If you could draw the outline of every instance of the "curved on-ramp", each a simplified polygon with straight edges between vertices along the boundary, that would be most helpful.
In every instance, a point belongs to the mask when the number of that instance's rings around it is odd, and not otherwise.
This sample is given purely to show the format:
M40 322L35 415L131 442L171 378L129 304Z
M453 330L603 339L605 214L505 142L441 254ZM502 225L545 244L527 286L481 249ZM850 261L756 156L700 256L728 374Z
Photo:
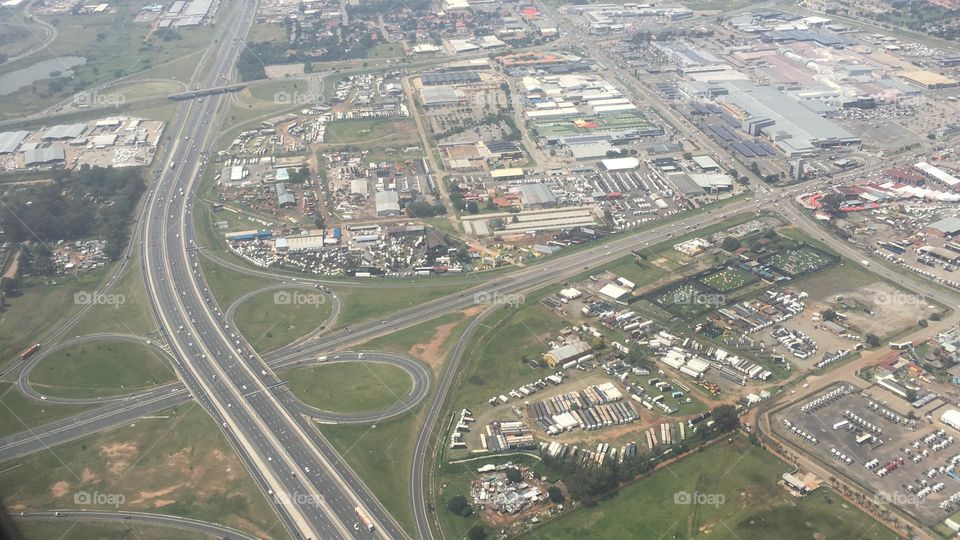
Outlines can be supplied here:
M368 362L387 364L402 369L411 377L413 384L409 393L404 396L397 396L397 401L392 405L384 409L354 413L343 413L321 409L305 403L294 395L298 404L298 412L311 417L315 422L334 424L360 424L384 421L409 412L423 401L429 392L431 373L425 365L408 357L392 353L372 351L358 351L329 355L324 362L313 360L314 365L324 365L341 363Z
M55 520L62 520L66 521L75 520L104 521L139 524L178 529L194 532L217 538L244 540L259 540L258 537L235 529L210 522L170 515L136 512L115 511L111 512L76 509L72 510L26 512L19 514L18 519Z
M30 384L29 377L32 371L43 359L52 354L78 344L100 341L128 342L137 343L152 349L173 364L174 358L170 353L154 340L134 335L114 333L100 333L72 338L46 349L42 349L30 357L22 364L17 383L19 389L24 396L32 399L45 401L51 403L73 405L98 404L108 402L129 400L159 389L175 389L180 382L173 382L156 385L155 387L117 395L112 395L93 398L66 398L46 395L36 391Z

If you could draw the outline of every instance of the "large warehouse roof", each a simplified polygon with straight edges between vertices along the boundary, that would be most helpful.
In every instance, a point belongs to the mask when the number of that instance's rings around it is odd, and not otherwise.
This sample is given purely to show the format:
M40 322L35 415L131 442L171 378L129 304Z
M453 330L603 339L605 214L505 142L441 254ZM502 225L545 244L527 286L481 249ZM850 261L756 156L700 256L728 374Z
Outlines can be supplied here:
M549 187L543 184L525 184L520 187L521 199L526 206L539 205L546 205L555 204L556 199Z
M378 214L393 213L399 213L400 209L399 204L399 196L397 192L392 190L388 190L375 193L375 200L376 210Z
M451 86L433 86L421 88L421 97L422 101L425 106L452 104L459 102L461 94L458 90Z
M928 227L952 236L960 232L960 218L954 217L948 217L929 224Z
M625 157L619 158L605 159L601 162L604 168L609 171L616 170L629 170L637 168L639 165L639 160L634 157Z
M55 125L48 129L42 137L44 139L72 139L81 135L86 127L84 124L70 124L68 125Z
M916 164L915 167L926 174L943 183L952 187L960 183L960 179L959 179L943 170L925 161L921 161Z
M723 97L727 102L735 105L744 111L752 119L768 119L774 123L770 126L762 128L765 132L774 134L775 144L789 155L811 151L823 144L856 142L858 138L845 129L822 117L803 105L785 95L772 86L759 86L750 81L724 81L717 84L728 90L728 95Z
M65 160L65 154L63 148L58 146L52 146L48 147L29 149L24 152L24 159L27 166L46 164Z
M14 131L12 132L6 132L0 133L0 154L9 154L15 152L21 143L30 132L24 131Z

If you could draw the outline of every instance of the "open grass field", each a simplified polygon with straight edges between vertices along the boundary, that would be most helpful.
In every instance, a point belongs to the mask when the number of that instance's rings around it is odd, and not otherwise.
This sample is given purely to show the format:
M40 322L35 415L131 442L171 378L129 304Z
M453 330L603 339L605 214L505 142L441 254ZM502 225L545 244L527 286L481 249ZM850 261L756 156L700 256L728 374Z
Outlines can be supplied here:
M234 271L219 265L203 257L198 257L200 265L209 288L221 309L225 309L240 297L247 293L275 283L258 277L251 276Z
M86 398L124 394L147 389L176 379L176 375L165 359L149 347L138 343L97 341L88 343L77 344L46 356L30 374L30 382L36 391L50 396L74 398Z
M90 406L70 405L58 405L39 401L27 398L21 394L16 385L8 382L2 382L0 388L0 436L26 431L27 429L41 425L88 410ZM2 476L0 476L0 486L2 482Z
M77 277L65 277L54 283L49 284L30 282L24 286L22 294L8 299L8 307L0 313L0 366L12 361L19 361L18 355L30 345L37 342L60 323L78 311L80 307L74 303L74 295L83 291L96 291L103 279L115 269L112 265L106 269L85 273Z
M251 297L238 307L235 316L235 324L256 351L262 353L286 345L314 331L328 319L331 313L332 306L327 296L317 292L291 288L264 292ZM310 302L297 302L297 298L308 298ZM291 300L284 304L285 299Z
M893 539L897 536L826 488L797 500L776 484L780 475L788 471L788 467L761 448L752 446L742 438L735 438L732 443L721 442L621 489L617 494L595 505L577 509L524 535L523 539L622 538L717 538L737 540L786 539L834 540L851 539Z
M419 139L414 122L410 120L362 119L333 122L327 126L324 142L331 145L380 143L393 147L401 147L419 144Z
M542 364L542 355L549 350L548 342L556 338L558 331L570 323L539 302L540 295L531 295L519 309L503 307L488 318L465 352L466 365L461 386L455 397L456 407L474 407L485 402L492 395L497 395L547 375L556 370L531 367L528 360Z
M385 409L409 394L412 387L412 379L405 371L392 365L373 362L352 362L331 364L300 368L283 374L283 378L288 381L290 390L307 404L326 410L341 412L359 412Z
M125 427L95 435L17 460L19 467L6 469L0 476L0 484L5 505L10 512L75 507L74 495L80 491L112 496L119 509L156 512L218 522L265 537L283 537L285 533L272 510L214 423L200 407L192 403L180 409L168 410ZM115 509L115 504L90 504L89 509Z
M139 265L136 261L132 261L108 293L123 301L112 304L97 304L83 316L71 332L71 335L84 335L103 332L125 333L136 335L145 335L157 329L157 325L153 319L143 286Z
M285 40L287 36L286 28L283 25L274 23L254 23L251 27L247 35L247 41L252 43L269 42Z
M381 288L333 287L341 298L343 303L343 307L341 315L336 322L335 327L341 327L382 316L427 302L434 299L457 293L475 285L462 283L454 284L445 284L441 281L437 281L437 285L433 287L396 287L387 289Z
M401 45L393 43L382 43L371 48L367 51L366 58L394 58L403 56L403 51Z
M207 540L207 536L199 533L167 527L149 526L136 523L128 523L82 520L67 518L47 519L19 519L15 521L15 525L24 538L44 538L66 540L92 539L96 538L103 539L173 540Z

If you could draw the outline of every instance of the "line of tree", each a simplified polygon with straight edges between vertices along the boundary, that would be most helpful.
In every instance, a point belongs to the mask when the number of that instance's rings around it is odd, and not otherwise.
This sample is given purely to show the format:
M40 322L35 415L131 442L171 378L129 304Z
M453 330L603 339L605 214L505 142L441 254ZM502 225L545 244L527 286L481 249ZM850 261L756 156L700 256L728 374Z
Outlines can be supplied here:
M0 209L0 225L7 240L15 243L48 244L63 240L68 241L91 238L106 239L105 254L112 260L118 259L127 245L132 214L145 189L142 172L139 168L107 168L84 165L74 171L58 170L53 171L51 183L26 187L7 194L7 201ZM30 252L33 257L43 256L42 252Z

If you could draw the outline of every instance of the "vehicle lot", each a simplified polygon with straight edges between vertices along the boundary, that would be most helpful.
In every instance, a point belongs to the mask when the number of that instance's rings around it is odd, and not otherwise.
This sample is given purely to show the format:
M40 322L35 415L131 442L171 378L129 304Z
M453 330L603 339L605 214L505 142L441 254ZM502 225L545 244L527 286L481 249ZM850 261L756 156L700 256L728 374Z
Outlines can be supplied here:
M956 505L941 505L960 490L960 482L950 463L957 454L953 429L921 420L912 420L892 409L893 405L872 399L868 390L863 392L847 385L833 385L774 414L772 430L794 447L812 456L827 467L837 471L875 494L876 500L895 506L931 527L946 518L957 509ZM833 399L825 399L821 405L804 409L807 405L841 387L846 386L852 390ZM800 431L814 438L815 444L803 436ZM921 497L924 487L930 487L929 493ZM879 471L886 468L891 469L881 477ZM867 439L858 445L857 439ZM835 454L846 457L849 462Z

